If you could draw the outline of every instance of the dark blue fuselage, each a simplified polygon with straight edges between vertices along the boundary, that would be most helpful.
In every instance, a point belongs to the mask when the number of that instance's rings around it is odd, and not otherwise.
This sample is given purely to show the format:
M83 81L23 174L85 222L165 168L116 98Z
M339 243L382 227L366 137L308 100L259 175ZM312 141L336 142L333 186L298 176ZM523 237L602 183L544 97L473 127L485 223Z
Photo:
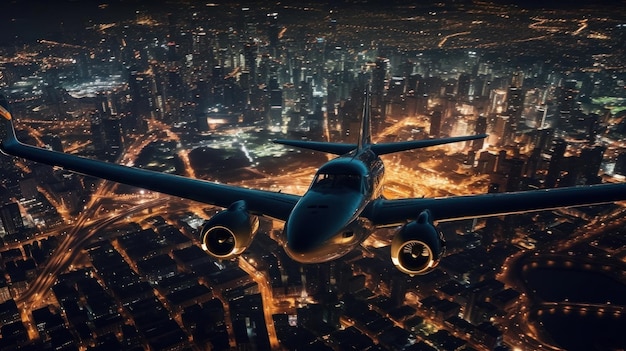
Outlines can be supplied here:
M306 263L324 262L341 257L355 248L370 234L372 227L367 219L359 217L370 201L381 196L384 171L383 161L367 147L334 159L323 165L318 171L309 189L297 203L285 224L284 234L286 238L286 251L290 257L299 262Z

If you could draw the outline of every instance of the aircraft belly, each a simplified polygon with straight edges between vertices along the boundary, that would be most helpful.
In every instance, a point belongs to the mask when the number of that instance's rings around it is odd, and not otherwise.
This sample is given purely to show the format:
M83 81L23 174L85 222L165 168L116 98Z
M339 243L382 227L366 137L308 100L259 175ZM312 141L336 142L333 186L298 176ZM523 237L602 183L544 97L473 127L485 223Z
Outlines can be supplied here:
M335 232L325 240L305 247L296 245L288 241L285 249L288 255L293 259L301 263L320 263L330 261L341 257L353 250L365 240L371 232L372 228L371 222L364 218L359 218L344 226Z

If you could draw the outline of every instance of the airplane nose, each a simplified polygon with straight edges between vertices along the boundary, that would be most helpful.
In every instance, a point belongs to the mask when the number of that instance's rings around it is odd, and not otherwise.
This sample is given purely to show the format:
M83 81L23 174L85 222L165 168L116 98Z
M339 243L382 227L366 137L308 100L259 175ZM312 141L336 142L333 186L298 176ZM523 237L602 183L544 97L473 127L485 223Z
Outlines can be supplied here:
M314 262L321 262L337 256L336 252L341 250L337 245L341 245L333 240L354 220L353 215L363 201L360 195L351 196L343 193L339 194L310 192L301 199L293 210L289 218L285 223L284 232L286 239L285 249L290 257L301 263Z
M306 226L302 225L287 225L287 247L291 252L299 254L308 253L321 243L321 240L324 235L320 232L316 232L310 225Z
M331 221L318 219L314 221L303 219L297 219L288 222L286 226L287 246L288 250L295 254L310 254L319 248L327 240L340 230L342 224L332 223Z
M301 254L306 253L311 250L312 246L311 242L306 237L302 236L294 236L296 237L292 237L292 239L287 241L287 246L290 251L296 254Z

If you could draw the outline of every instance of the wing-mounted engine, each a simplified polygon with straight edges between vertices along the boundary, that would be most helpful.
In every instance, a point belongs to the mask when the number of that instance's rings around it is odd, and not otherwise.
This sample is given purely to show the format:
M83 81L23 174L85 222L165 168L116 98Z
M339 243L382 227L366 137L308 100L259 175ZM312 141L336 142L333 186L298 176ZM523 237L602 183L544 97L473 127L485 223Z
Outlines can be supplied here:
M203 224L200 233L200 237L202 248L212 256L219 259L229 259L242 253L248 246L251 242L259 227L259 222L258 217L248 213L245 201L236 201L226 209L219 212Z
M412 275L423 275L433 270L438 264L445 251L445 241L442 233L434 226L431 216L430 211L424 210L419 215L417 220L408 223L400 228L395 234L391 244L391 259L395 266L402 272Z

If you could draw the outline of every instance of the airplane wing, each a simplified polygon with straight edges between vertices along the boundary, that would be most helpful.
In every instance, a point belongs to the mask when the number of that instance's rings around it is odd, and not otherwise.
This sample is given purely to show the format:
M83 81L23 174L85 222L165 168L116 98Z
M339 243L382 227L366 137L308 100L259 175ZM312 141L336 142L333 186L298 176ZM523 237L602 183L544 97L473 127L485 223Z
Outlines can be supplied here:
M23 144L17 140L12 122L12 117L6 100L0 98L0 114L3 118L0 122L0 151L8 155L21 157L34 161L54 166L58 166L68 170L121 183L221 207L227 207L236 201L244 200L250 213L266 216L285 221L301 196L267 191L257 190L222 184L196 179L104 162Z
M626 183L612 183L587 186L572 187L536 190L516 192L430 198L394 199L379 199L370 203L363 214L378 226L390 226L404 223L408 220L416 218L418 214L427 209L431 212L433 220L440 222L463 219L519 213L568 207L607 203L626 199Z

